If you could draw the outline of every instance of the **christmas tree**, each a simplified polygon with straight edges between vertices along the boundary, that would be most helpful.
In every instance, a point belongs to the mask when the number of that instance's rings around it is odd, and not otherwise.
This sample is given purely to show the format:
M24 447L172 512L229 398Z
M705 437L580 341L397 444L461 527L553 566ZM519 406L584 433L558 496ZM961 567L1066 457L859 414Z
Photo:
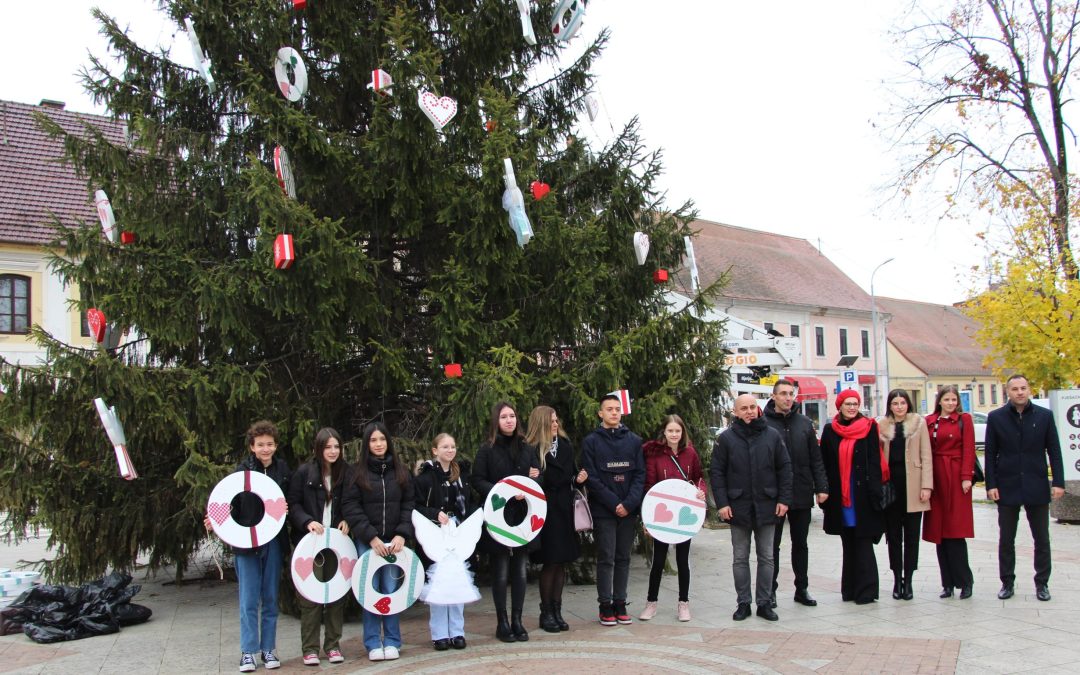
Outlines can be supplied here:
M88 192L107 190L119 225L138 239L122 246L105 239L96 223L58 233L55 270L125 335L115 349L77 350L35 331L49 358L41 367L2 367L0 507L16 533L28 525L48 526L59 555L47 570L56 579L85 579L149 554L150 566L183 565L205 537L201 518L210 489L245 453L242 433L252 419L269 418L282 430L281 452L292 466L307 459L316 428L329 425L354 438L367 421L381 418L405 443L424 454L434 433L449 430L469 457L486 431L491 404L506 399L524 416L539 402L555 406L575 441L596 424L597 399L611 389L628 388L635 399L629 427L652 435L663 414L677 410L703 436L726 380L718 328L671 304L668 285L654 283L654 270L680 268L691 205L668 209L656 188L661 156L644 148L634 121L597 148L574 137L595 84L588 71L607 40L604 31L573 60L564 57L572 12L552 32L556 1L530 3L537 44L528 44L516 4L503 0L336 2L309 0L302 9L280 0L182 0L161 3L181 31L189 17L207 58L208 77L134 43L111 17L94 12L121 67L94 58L86 69L86 86L130 131L127 145L63 135L68 159L86 176ZM139 479L121 480L92 401L98 396L116 408ZM523 244L504 207L508 158L535 236ZM295 241L295 263L276 268L274 244L285 233ZM297 97L301 66L288 52L275 74L275 59L282 47L293 47L306 70L307 91ZM635 230L652 239L646 265L638 266L632 244ZM280 181L274 170L284 148L293 170ZM551 189L538 200L528 188L533 180ZM717 289L706 289L694 299L699 310Z

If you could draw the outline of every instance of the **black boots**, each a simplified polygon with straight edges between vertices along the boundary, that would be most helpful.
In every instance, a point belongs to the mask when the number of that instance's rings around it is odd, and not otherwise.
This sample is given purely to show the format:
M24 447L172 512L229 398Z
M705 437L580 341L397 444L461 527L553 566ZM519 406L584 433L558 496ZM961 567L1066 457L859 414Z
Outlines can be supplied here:
M904 581L900 572L895 571L893 572L894 578L894 584L892 594L893 599L899 600L903 598L904 592Z
M552 615L560 631L568 631L570 626L566 623L561 614L561 601L551 603Z
M539 627L546 632L553 633L560 632L560 627L556 621L552 604L540 602L540 606Z
M913 576L913 572L907 572L904 577L903 586L903 591L902 600L909 601L913 599L913 590L912 586Z
M523 642L528 641L529 636L522 622L522 609L514 608L511 614L511 623L510 628L512 632L514 640Z
M508 621L506 609L502 608L496 608L497 618L497 625L496 636L500 641L507 642L515 642L517 639L514 634Z

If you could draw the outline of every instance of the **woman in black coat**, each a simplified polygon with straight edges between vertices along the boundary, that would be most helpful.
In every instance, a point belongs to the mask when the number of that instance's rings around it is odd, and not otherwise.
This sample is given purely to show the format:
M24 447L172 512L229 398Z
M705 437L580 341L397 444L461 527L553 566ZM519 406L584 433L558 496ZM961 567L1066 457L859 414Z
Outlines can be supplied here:
M821 441L822 456L829 482L830 498L823 503L825 533L840 536L843 548L841 591L843 600L863 604L873 603L878 597L879 581L874 546L880 539L885 529L884 515L879 508L883 479L882 454L876 422L859 413L860 397L854 390L844 390L836 398L837 415L824 428Z
M347 536L350 530L342 512L342 498L349 468L342 455L342 438L335 429L326 427L317 432L313 445L313 457L310 461L300 466L291 478L288 494L289 512L295 546L309 531L321 536L327 527L338 529ZM325 627L323 651L331 663L339 663L345 660L339 648L343 625L343 613L346 597L325 605L313 602L298 594L297 599L301 609L301 651L305 665L319 665L319 641L320 625ZM322 556L316 556L321 565Z
M500 402L493 407L488 441L483 444L476 455L473 474L473 486L484 503L495 484L508 476L519 475L535 479L540 475L538 450L524 442L515 411L508 403ZM492 594L498 621L496 635L503 642L528 641L528 635L522 622L526 582L527 546L511 548L494 541L485 531L479 546L490 554L492 573ZM505 506L504 516L508 523L521 522L527 511L527 506L522 497L510 500ZM508 584L511 586L511 622L507 621L506 594Z
M534 563L543 563L540 579L540 627L548 633L570 630L561 613L561 601L565 578L565 564L580 558L580 541L575 528L573 486L583 484L587 479L587 472L576 465L573 447L561 429L555 410L548 406L537 406L530 415L526 443L537 448L542 478L540 483L547 500L547 513L543 527L540 532L540 548L529 555Z

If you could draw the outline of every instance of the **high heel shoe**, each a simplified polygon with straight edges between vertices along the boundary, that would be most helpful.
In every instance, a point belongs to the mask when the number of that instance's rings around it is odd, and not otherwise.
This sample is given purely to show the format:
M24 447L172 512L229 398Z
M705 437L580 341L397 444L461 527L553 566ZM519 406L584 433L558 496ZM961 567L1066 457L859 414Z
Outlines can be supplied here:
M972 597L973 591L973 584L965 584L961 589L959 599L963 600Z
M912 582L913 576L909 574L905 575L904 582L902 600L908 601L913 599L913 595Z
M900 575L894 573L894 584L892 592L892 597L897 600L902 599L904 592L904 582Z
M944 599L953 597L953 587L944 587L942 592L939 596L939 598Z

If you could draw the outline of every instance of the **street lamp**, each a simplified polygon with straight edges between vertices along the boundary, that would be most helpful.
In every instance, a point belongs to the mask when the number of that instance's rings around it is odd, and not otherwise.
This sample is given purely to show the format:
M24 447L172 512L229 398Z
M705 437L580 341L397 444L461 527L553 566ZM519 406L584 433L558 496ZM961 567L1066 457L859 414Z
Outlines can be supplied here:
M874 288L874 278L878 270L885 265L895 260L895 258L889 258L875 267L871 275L870 284L870 289L872 316L872 328L874 348L873 359L874 381L874 417L880 416L880 402L878 362L879 346L877 335L878 318L876 304L876 298Z

